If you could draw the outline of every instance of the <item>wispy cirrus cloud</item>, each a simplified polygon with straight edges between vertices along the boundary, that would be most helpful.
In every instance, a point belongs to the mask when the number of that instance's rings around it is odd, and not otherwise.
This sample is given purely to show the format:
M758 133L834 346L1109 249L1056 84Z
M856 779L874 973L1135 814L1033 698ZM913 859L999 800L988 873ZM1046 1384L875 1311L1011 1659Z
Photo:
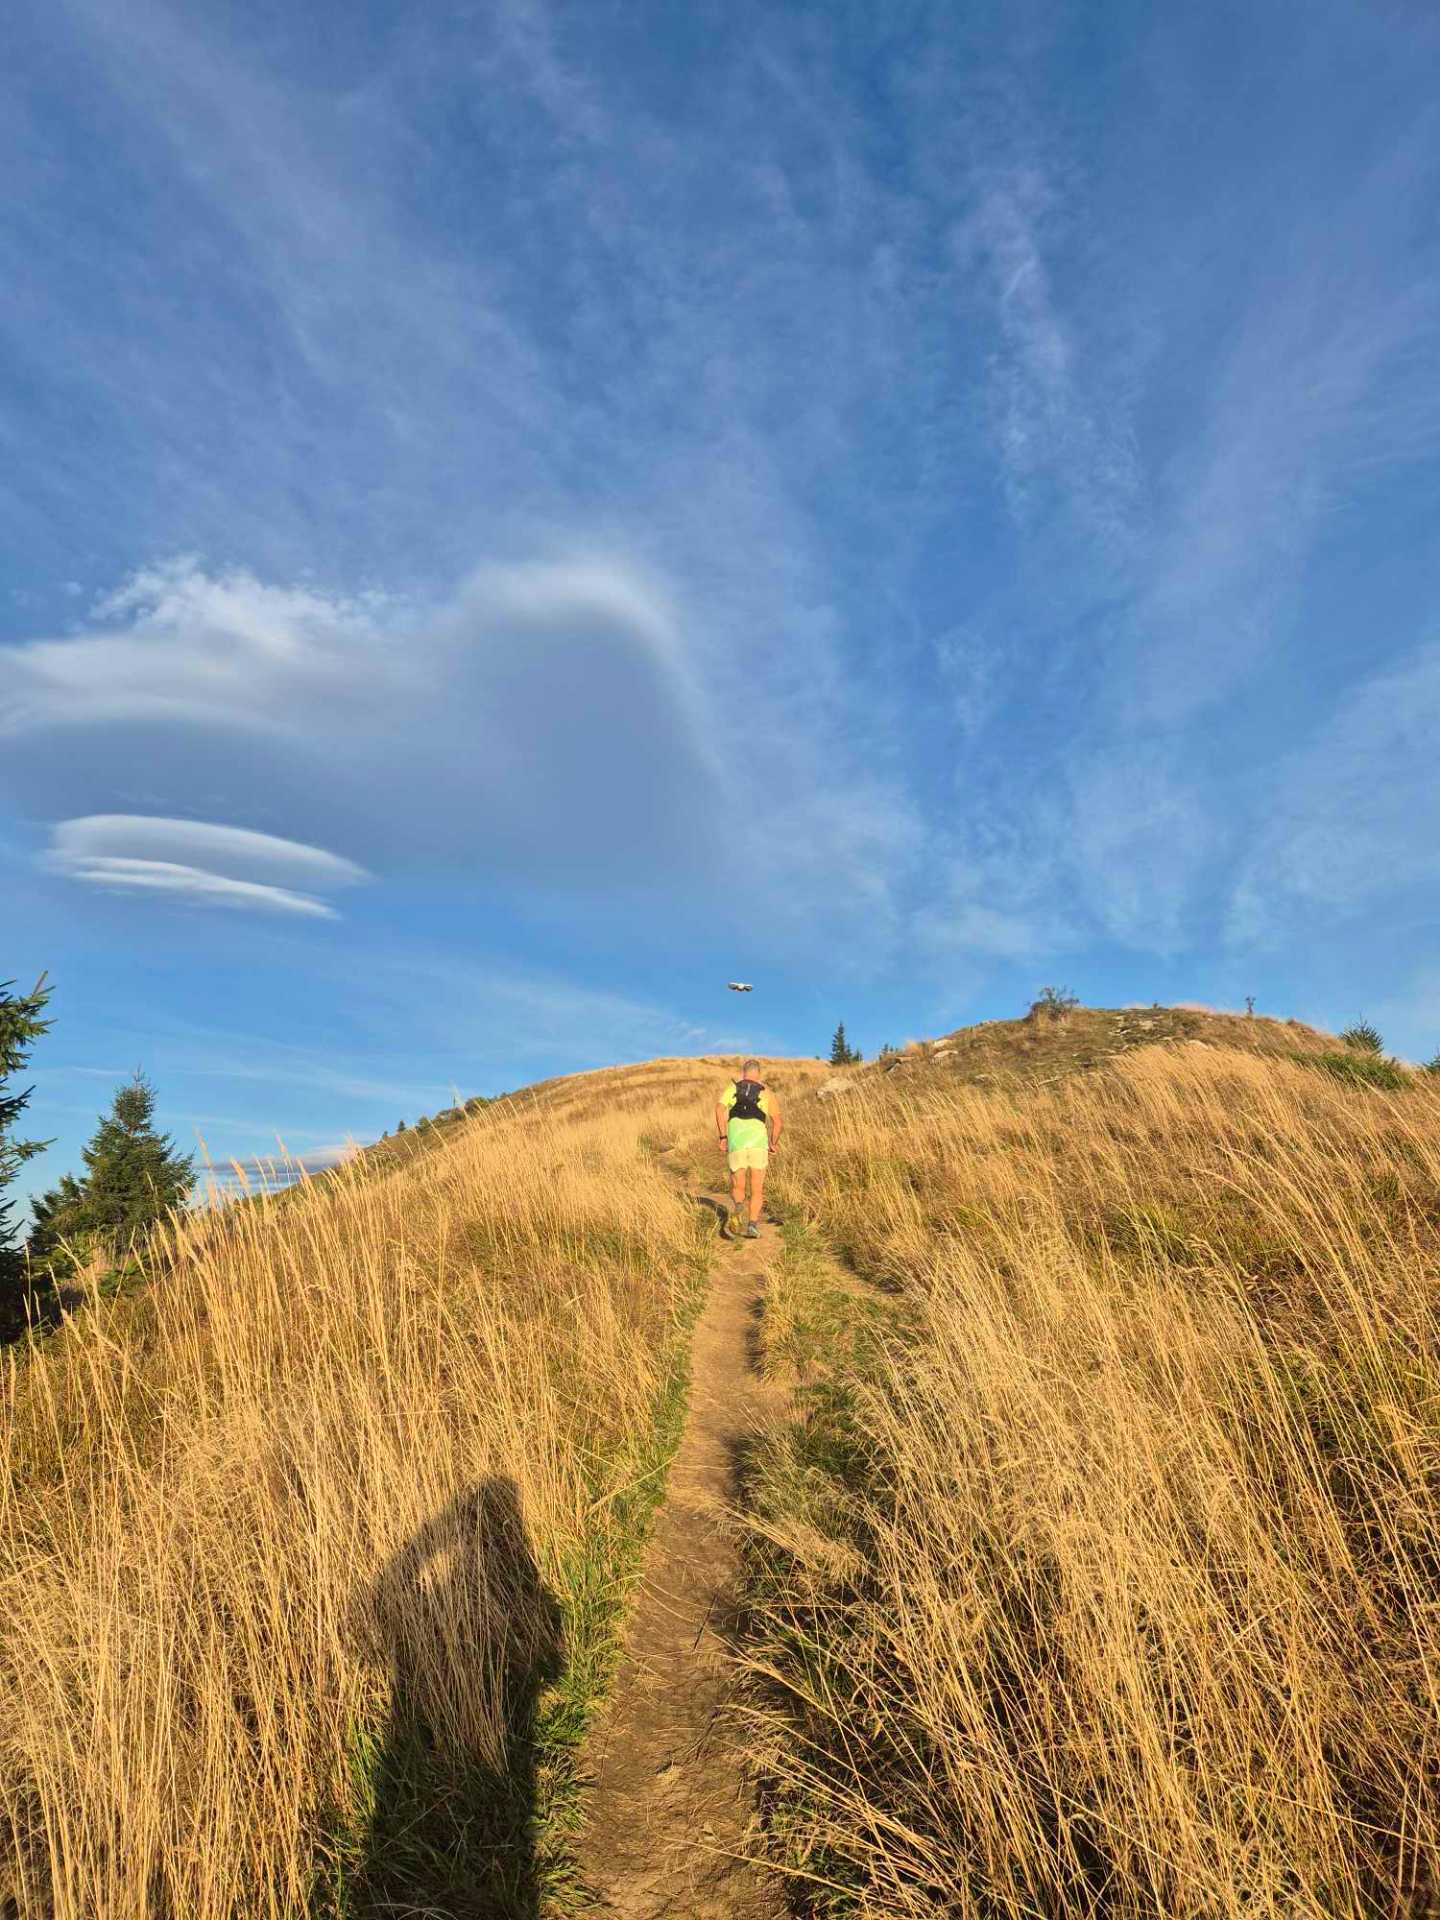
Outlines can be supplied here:
M1074 310L1068 311L1047 242L1049 232L1073 223L1076 215L1036 154L1026 155L1022 141L1009 164L978 164L969 181L975 206L956 227L952 242L961 272L986 290L995 325L995 344L985 368L984 393L1007 497L1013 512L1025 523L1060 508L1075 516L1088 535L1103 541L1112 560L1123 559L1134 531L1141 479L1128 414L1119 401L1120 383L1112 370L1084 347Z
M1278 771L1265 825L1238 871L1228 912L1227 933L1236 944L1274 944L1302 928L1337 929L1385 900L1402 913L1430 916L1440 873L1440 786L1435 777L1435 740L1440 737L1440 646L1431 644L1392 669L1375 674L1353 691L1304 749L1286 758Z
M569 925L575 969L628 978L632 948L755 944L803 978L1013 969L1057 948L1181 955L1207 946L1253 877L1298 925L1323 902L1280 818L1311 779L1296 769L1359 673L1409 647L1418 600L1381 611L1354 585L1429 497L1385 498L1400 468L1435 454L1435 146L1421 26L1320 0L1302 47L1280 9L1237 20L1233 63L1185 9L1077 44L1064 8L908 8L903 24L741 4L704 32L640 1L623 16L540 0L334 19L333 63L312 58L322 0L241 33L223 8L67 0L55 69L76 101L72 124L0 114L15 220L0 244L6 350L23 372L0 428L26 457L0 462L0 502L55 581L127 584L91 603L68 590L5 651L0 767L26 823L117 812L240 822L365 864L383 906L443 875L437 921L516 963L530 918ZM318 881L118 844L90 852L86 885L201 899L216 874L228 898L300 920L333 910ZM664 1021L605 1002L571 1017L495 986L491 1005L549 1057L594 1021L637 1045L670 1045ZM1418 742L1388 742L1410 780Z
M1423 460L1440 448L1440 288L1421 238L1440 178L1432 145L1407 128L1323 215L1294 211L1274 242L1280 266L1262 271L1197 413L1191 437L1157 478L1151 550L1137 587L1130 699L1147 723L1172 726L1198 717L1256 680L1291 646L1306 571L1346 503L1376 488L1388 471Z
M524 1034L527 1051L550 1070L603 1065L611 1061L715 1050L736 1041L736 1028L685 1016L661 999L618 988L604 989L539 966L523 969L436 952L408 951L373 955L365 986L369 1020L382 1027L406 1018L427 1046L444 1049L460 1075L484 1078L503 1066L513 1051L515 1034ZM733 1008L727 1004L723 1013L733 1020Z
M243 551L249 564L148 567L82 631L20 652L10 714L35 729L80 724L158 739L193 803L220 815L240 792L265 795L264 823L354 849L383 873L442 859L484 872L602 886L747 859L762 875L785 863L767 905L795 942L811 909L849 918L848 953L892 944L919 813L889 766L903 735L877 700L857 724L856 687L885 682L875 621L844 616L810 495L846 458L905 368L940 363L946 316L914 294L906 264L932 246L912 202L849 151L843 92L782 19L736 39L702 128L638 68L633 89L606 84L591 59L592 24L543 4L406 16L358 85L338 93L304 62L267 60L275 46L229 35L221 18L142 0L123 33L91 0L75 0L70 17L111 112L118 102L169 218L225 240L210 280L163 325L137 310L109 397L117 417L138 388L154 492L167 503L147 551L172 551L177 527L201 555ZM484 246L456 245L453 160L425 101L478 80L491 102L473 159L485 169ZM727 810L714 739L740 711L766 762L766 836ZM849 507L905 547L925 519L916 483L895 502L849 476ZM227 450L223 487L173 426L188 410L185 388L200 395ZM44 793L46 813L114 804L119 767L107 758L82 790ZM253 340L234 329L236 277L285 390L258 392ZM394 591L374 598L293 585L305 569L333 579L378 578ZM39 339L31 346L51 380L81 357L80 342ZM917 411L904 436L934 466L934 423ZM63 222L38 220L33 240L50 258L63 248ZM804 124L803 141L781 151L777 114ZM651 202L645 222L626 211L639 178ZM336 536L317 555L302 536L320 525Z
M1314 188L1295 194L1261 169L1253 199L1231 178L1226 197L1179 221L1128 183L1109 181L1107 207L1132 219L1098 232L1086 204L1095 187L1010 79L999 89L1009 108L985 158L965 152L957 172L974 202L954 241L993 333L980 381L1006 499L1031 581L943 638L939 653L973 757L984 762L998 834L1043 881L1047 911L994 925L958 900L953 931L1016 944L1037 924L1164 955L1265 922L1245 847L1271 847L1297 792L1287 716L1277 718L1269 769L1245 702L1285 700L1285 684L1308 672L1338 700L1330 738L1346 733L1355 639L1319 636L1332 623L1304 597L1337 550L1362 552L1367 522L1400 470L1423 478L1440 445L1440 293L1430 216L1440 178L1429 103L1367 129L1361 157L1314 156ZM1389 745L1401 789L1425 777L1413 736ZM988 749L1007 733L1021 741L1022 782L998 774ZM1287 838L1290 867L1319 865Z

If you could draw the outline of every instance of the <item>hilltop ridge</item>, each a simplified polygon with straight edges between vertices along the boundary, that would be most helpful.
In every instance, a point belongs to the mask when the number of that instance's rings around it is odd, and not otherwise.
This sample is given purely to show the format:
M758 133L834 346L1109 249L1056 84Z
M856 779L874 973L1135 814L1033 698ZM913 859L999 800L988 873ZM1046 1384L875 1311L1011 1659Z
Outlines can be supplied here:
M764 1056L764 1072L797 1075L803 1087L817 1087L822 1097L894 1073L918 1080L944 1079L977 1086L1039 1085L1100 1067L1121 1055L1146 1048L1230 1049L1276 1059L1333 1057L1344 1048L1339 1038L1295 1019L1157 1002L1112 1008L1072 1007L1053 1011L1038 1003L1020 1017L984 1020L889 1050L859 1065L837 1070L818 1056ZM539 1107L559 1112L608 1093L625 1111L637 1110L651 1094L700 1069L733 1070L735 1055L712 1052L691 1056L659 1056L649 1060L552 1076L492 1099L475 1097L363 1150L366 1155L398 1160L443 1140L476 1116Z
M1324 1054L1342 1045L1336 1038L1296 1020L1221 1011L1195 1006L1132 1005L1113 1009L1078 1006L1055 1011L1038 1003L1023 1017L984 1021L886 1053L857 1071L872 1074L942 1072L973 1084L1039 1082L1099 1066L1121 1054L1147 1047L1192 1046L1233 1049L1271 1057Z

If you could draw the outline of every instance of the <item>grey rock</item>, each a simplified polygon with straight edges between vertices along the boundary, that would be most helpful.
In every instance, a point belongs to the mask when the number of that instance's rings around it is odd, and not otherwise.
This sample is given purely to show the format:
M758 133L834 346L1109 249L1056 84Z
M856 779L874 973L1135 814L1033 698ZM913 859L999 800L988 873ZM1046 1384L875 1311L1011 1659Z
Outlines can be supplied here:
M817 1098L828 1099L853 1091L859 1083L855 1079L837 1075L822 1083L817 1090Z

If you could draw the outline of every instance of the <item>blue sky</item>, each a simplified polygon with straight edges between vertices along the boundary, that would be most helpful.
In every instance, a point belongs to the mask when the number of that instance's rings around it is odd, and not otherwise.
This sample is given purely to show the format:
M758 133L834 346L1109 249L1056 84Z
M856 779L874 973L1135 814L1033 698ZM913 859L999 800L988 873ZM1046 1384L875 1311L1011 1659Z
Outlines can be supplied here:
M1412 1058L1440 1048L1440 545L1440 16L1419 1L829 6L534 0L425 4L19 0L0 81L0 976L53 975L55 1028L36 1056L35 1128L58 1137L36 1180L70 1165L119 1078L142 1065L170 1128L221 1157L329 1150L472 1092L654 1052L823 1048L838 1017L864 1048L1020 1009L1048 981L1098 1001L1195 999L1341 1023L1364 1011Z

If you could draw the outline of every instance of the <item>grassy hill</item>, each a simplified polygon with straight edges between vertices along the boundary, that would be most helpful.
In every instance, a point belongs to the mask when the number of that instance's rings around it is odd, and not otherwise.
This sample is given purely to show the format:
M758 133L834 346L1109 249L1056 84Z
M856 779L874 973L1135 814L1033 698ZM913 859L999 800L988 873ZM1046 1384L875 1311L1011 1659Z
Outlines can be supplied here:
M770 1437L753 1464L755 1756L769 1783L773 1841L820 1914L1425 1914L1440 1910L1440 1810L1434 1742L1440 1679L1440 1086L1423 1074L1388 1092L1318 1071L1339 1043L1287 1025L1158 1009L989 1025L858 1073L797 1126L777 1186L790 1218L785 1256L766 1301L766 1365L801 1385L802 1416Z
M1075 1008L1052 1010L1039 1003L1024 1018L981 1023L885 1057L877 1064L885 1071L935 1068L975 1084L1044 1080L1091 1069L1137 1048L1159 1046L1219 1047L1272 1057L1316 1056L1336 1051L1339 1042L1297 1021L1226 1013L1195 1007Z
M577 1750L608 1679L627 1588L683 1410L687 1333L704 1286L714 1224L660 1172L644 1137L704 1118L720 1070L701 1061L662 1061L546 1085L290 1189L179 1222L150 1249L147 1284L92 1303L31 1354L8 1353L0 1408L0 1912L71 1919L437 1912L518 1915L566 1898ZM776 1064L778 1083L802 1084L816 1063Z
M758 1331L759 1364L794 1397L746 1457L743 1494L750 1585L736 1656L749 1675L739 1721L766 1815L761 1840L797 1912L832 1915L1347 1915L1440 1912L1435 1716L1440 1703L1440 1079L1415 1074L1386 1089L1333 1076L1337 1041L1293 1024L1152 1007L985 1024L836 1075L816 1061L770 1063L790 1119L772 1193L785 1224ZM9 1358L0 1409L0 1908L32 1916L549 1915L586 1910L569 1846L583 1796L585 1735L611 1674L628 1590L684 1411L690 1329L718 1243L694 1195L720 1184L707 1106L726 1062L677 1060L562 1078L376 1150L296 1191L182 1223L151 1254L148 1286L78 1316L30 1359Z

